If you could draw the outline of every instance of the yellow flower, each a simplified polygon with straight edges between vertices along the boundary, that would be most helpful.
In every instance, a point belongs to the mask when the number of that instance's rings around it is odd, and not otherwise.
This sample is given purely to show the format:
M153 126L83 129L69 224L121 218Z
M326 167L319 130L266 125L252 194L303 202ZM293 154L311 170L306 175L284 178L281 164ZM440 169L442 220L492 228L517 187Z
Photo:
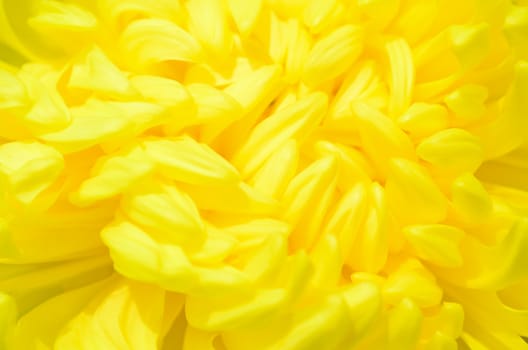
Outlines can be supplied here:
M528 202L528 0L43 0L0 0L0 349L13 350L209 350L528 349Z

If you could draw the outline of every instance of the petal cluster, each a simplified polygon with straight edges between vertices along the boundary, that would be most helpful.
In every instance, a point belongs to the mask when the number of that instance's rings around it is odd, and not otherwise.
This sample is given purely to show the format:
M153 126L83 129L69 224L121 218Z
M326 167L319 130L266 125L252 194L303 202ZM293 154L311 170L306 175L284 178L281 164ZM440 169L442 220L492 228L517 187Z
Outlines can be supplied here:
M524 0L351 0L67 0L0 0L0 348L10 350L181 349L185 350L528 349L528 257L528 3Z

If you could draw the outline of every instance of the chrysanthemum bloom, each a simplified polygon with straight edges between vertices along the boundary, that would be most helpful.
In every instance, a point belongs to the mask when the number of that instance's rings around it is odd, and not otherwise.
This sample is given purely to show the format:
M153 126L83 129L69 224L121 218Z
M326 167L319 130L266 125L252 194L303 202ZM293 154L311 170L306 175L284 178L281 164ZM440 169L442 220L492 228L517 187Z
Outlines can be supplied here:
M528 0L1 0L0 7L0 348L11 350L203 350L492 349L528 349L523 337L528 335Z

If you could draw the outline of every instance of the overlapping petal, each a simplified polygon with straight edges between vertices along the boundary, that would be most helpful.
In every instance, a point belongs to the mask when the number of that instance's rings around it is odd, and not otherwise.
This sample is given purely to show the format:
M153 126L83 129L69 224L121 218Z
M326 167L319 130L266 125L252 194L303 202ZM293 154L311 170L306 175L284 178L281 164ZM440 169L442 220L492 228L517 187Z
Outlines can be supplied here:
M525 253L528 247L528 9L526 1L324 0L97 0L0 1L0 348L9 350L132 349L238 350L307 349L526 349L528 333L528 261Z

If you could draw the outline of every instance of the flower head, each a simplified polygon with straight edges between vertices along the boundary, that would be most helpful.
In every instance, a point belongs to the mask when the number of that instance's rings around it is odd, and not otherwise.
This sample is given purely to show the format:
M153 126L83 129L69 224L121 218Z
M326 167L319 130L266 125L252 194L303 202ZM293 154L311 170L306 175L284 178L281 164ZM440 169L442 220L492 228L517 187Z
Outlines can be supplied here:
M228 350L461 349L528 349L528 257L528 3L523 0L458 1L446 0L66 0L0 0L0 348L9 350L206 349Z

